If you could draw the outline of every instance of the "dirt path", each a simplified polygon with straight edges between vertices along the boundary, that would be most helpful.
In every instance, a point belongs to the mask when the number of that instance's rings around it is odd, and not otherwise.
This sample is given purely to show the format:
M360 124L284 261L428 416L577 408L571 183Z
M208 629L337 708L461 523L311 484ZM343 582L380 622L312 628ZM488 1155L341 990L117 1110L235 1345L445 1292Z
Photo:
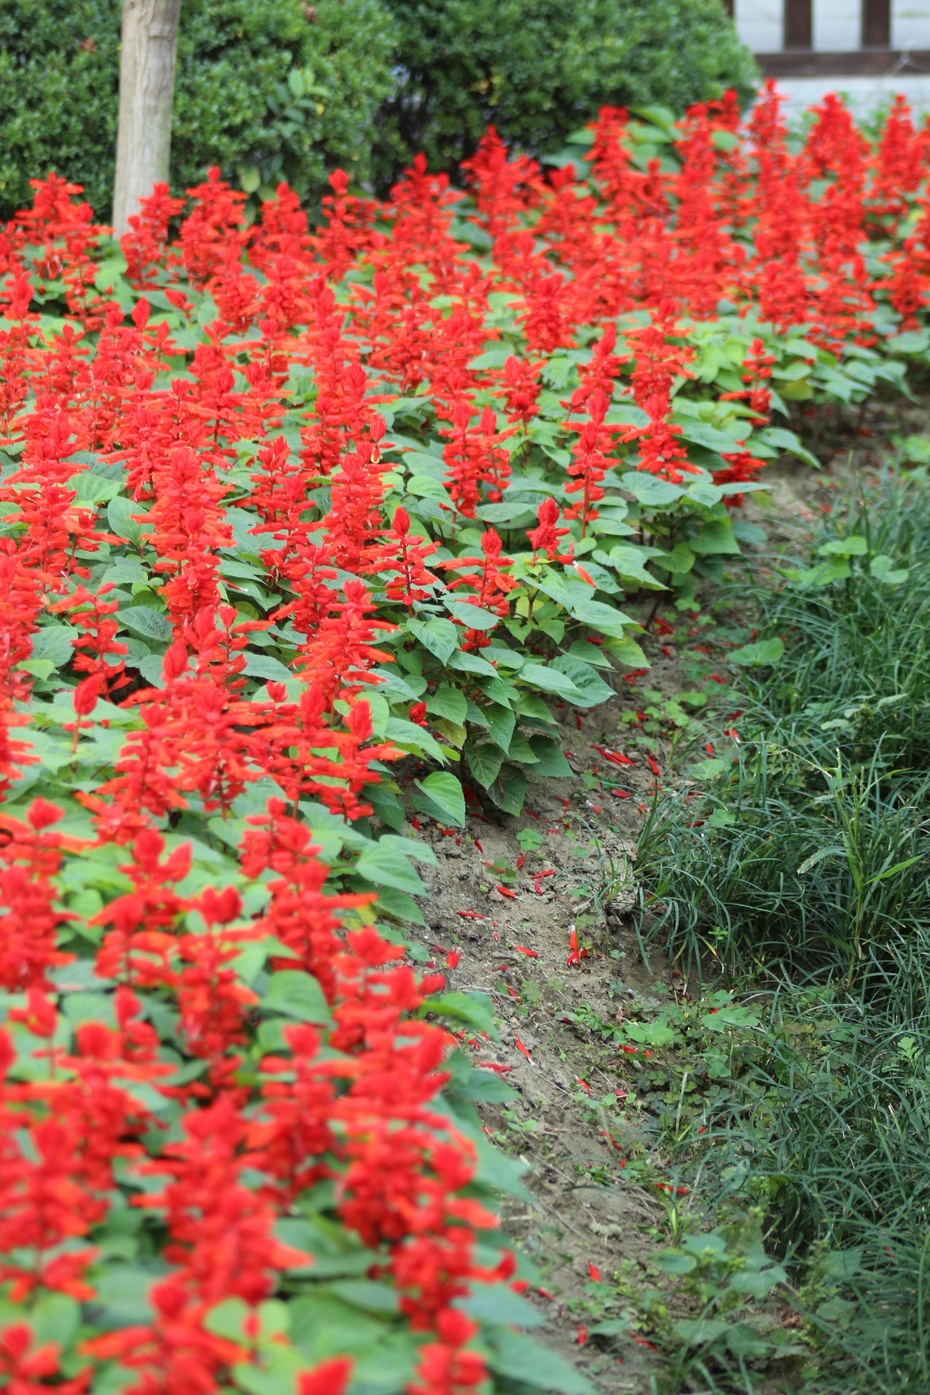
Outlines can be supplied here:
M432 952L459 948L462 957L449 975L450 988L491 994L499 1023L499 1041L471 1039L476 1060L496 1067L516 1092L510 1104L483 1110L486 1130L509 1154L524 1161L535 1205L507 1202L503 1226L537 1266L540 1280L529 1295L546 1320L540 1336L588 1376L602 1395L647 1395L662 1371L659 1356L637 1332L620 1294L656 1281L647 1261L663 1243L671 1185L643 1127L636 1087L640 1060L608 1039L610 1026L680 999L688 986L662 956L653 952L647 967L628 912L637 894L632 877L636 838L647 802L664 781L674 781L682 745L703 745L702 701L726 691L726 648L745 639L745 616L722 608L713 587L706 588L704 614L671 612L644 641L652 668L615 681L616 700L581 715L568 708L557 712L573 779L530 782L526 810L516 819L492 809L472 812L462 835L423 827L440 863L429 874L424 941ZM767 543L747 549L757 571L776 548L810 532L848 475L877 465L879 444L864 438L852 456L847 441L838 441L824 476L787 460L768 471L769 494L749 501L743 517L766 528ZM887 442L886 412L876 407L874 431Z

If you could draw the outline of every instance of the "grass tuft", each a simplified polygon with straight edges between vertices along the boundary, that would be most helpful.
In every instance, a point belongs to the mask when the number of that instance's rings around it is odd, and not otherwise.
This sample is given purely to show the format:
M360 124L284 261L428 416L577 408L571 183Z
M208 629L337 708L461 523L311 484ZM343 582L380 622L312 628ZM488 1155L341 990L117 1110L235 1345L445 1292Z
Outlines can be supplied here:
M755 590L760 638L782 636L785 655L768 679L747 676L741 747L732 765L702 787L695 784L655 802L640 839L636 872L641 883L640 931L646 940L661 937L693 979L712 968L753 987L752 1006L762 1020L743 1065L684 1135L666 1139L680 1176L690 1177L710 1211L763 1206L767 1248L788 1264L810 1351L800 1387L817 1395L913 1395L930 1389L930 707L930 490L923 477L905 481L889 478L830 519L808 556L783 572L781 589ZM757 1375L684 1363L677 1388L749 1392Z

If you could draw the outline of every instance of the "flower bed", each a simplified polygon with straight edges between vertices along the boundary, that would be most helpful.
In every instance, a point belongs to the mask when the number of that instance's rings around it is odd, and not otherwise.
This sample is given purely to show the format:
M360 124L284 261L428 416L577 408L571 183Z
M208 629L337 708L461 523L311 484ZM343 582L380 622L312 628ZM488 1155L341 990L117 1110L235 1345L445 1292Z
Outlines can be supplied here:
M794 429L808 405L847 413L928 353L923 317L930 281L929 140L898 103L874 147L829 98L800 150L790 149L771 92L742 138L732 102L696 109L676 128L666 113L605 111L547 173L488 136L471 165L468 199L416 163L385 205L354 197L338 172L318 232L285 186L249 225L244 200L213 172L185 204L158 189L118 248L72 188L51 176L0 237L0 713L3 1030L0 1034L0 1373L15 1390L178 1392L456 1395L483 1385L581 1389L584 1383L513 1330L536 1316L521 1295L533 1281L495 1232L494 1195L519 1177L484 1141L474 1105L507 1092L495 1075L469 1064L469 1042L493 1027L483 998L444 991L443 975L406 952L404 923L420 920L421 821L463 830L470 808L520 812L530 775L567 775L551 704L586 708L611 697L610 674L645 663L623 597L683 606L755 535L737 509L767 460L786 450L816 464Z

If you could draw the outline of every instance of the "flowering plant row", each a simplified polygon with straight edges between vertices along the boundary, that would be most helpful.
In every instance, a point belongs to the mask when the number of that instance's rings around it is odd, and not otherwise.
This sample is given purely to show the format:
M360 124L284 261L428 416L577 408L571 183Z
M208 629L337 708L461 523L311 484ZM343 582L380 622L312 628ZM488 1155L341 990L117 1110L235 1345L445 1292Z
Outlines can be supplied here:
M899 101L874 147L828 98L801 149L791 150L771 91L743 133L732 100L672 119L608 109L548 173L489 134L470 165L467 198L417 161L384 205L353 196L338 171L317 232L284 185L249 227L241 196L212 171L186 204L159 187L117 247L73 188L51 175L0 236L0 883L4 921L0 956L0 1373L14 1391L153 1395L239 1390L257 1395L443 1395L527 1385L580 1392L585 1382L514 1329L537 1320L521 1294L532 1281L495 1232L494 1195L520 1178L484 1141L474 1103L507 1097L504 1084L469 1061L469 1046L493 1026L484 1002L419 971L403 944L431 849L405 832L409 817L463 827L469 802L520 812L529 774L567 775L552 703L585 708L610 698L613 670L646 664L624 597L690 604L696 587L756 535L737 508L767 460L786 450L812 461L788 419L808 403L854 405L928 351L924 315L930 285L929 139Z

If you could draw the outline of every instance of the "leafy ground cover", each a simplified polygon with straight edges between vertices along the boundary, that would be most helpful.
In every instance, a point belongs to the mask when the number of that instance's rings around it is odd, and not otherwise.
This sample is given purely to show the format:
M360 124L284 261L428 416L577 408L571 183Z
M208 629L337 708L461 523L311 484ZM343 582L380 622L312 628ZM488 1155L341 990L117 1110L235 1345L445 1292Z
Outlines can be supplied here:
M906 367L926 361L930 218L922 193L929 149L900 102L873 146L829 98L801 149L790 148L771 92L742 139L735 102L695 110L677 127L668 113L607 111L545 171L488 136L470 166L468 198L416 162L384 205L356 198L336 173L323 227L314 232L286 187L248 224L240 195L213 173L184 206L159 189L117 248L73 188L50 176L0 238L2 699L3 1060L0 1229L3 1375L24 1389L387 1395L589 1388L580 1374L517 1330L537 1325L541 1268L513 1252L496 1223L500 1194L526 1201L520 1168L489 1144L478 1107L511 1107L488 997L465 977L468 932L545 922L566 971L583 970L593 914L625 910L627 844L593 823L578 861L599 875L567 924L545 838L578 834L541 818L580 778L593 816L621 827L660 785L665 760L721 676L703 671L682 692L646 688L645 631L660 663L676 625L699 632L698 599L763 532L740 511L766 463L787 450L812 465L809 425L862 426L871 395L906 388ZM865 574L870 595L895 601L911 572L890 536L879 545L833 539L799 585L843 587ZM435 918L424 893L442 845L461 851L466 881ZM748 1226L722 1237L722 1279L731 1245L751 1247L759 1290L780 1282ZM729 653L735 665L769 665L784 641L764 633ZM521 819L521 852L511 862L485 855L507 819ZM861 990L862 930L846 938L845 985ZM675 1197L678 1181L640 1169L652 1192ZM862 800L890 797L880 761ZM597 1102L607 1157L623 1145ZM508 938L505 966L534 947ZM513 1032L513 1050L529 1062L533 1045ZM600 707L627 692L620 721ZM644 1069L654 1048L626 1040ZM582 1072L564 1088L591 1100ZM816 923L798 952L820 946Z

